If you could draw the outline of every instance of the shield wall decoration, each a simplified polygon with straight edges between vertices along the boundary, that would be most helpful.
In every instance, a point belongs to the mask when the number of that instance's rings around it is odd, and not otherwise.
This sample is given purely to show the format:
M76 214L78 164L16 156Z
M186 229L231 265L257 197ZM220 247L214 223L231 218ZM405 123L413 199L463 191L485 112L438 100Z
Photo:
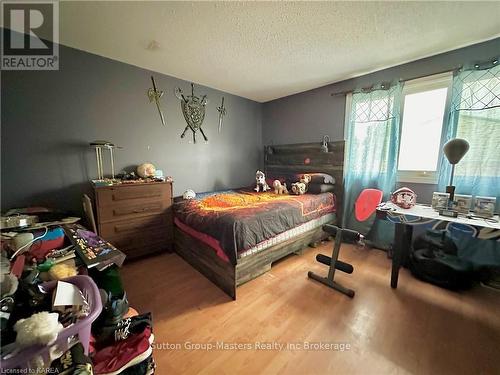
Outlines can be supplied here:
M209 141L208 140L202 128L202 124L205 117L205 108L208 101L206 95L202 96L201 98L194 95L194 84L191 82L191 95L185 96L180 88L175 88L175 95L181 102L181 109L187 125L181 136L183 139L188 129L190 129L193 133L193 142L196 143L196 131L200 131L205 141Z

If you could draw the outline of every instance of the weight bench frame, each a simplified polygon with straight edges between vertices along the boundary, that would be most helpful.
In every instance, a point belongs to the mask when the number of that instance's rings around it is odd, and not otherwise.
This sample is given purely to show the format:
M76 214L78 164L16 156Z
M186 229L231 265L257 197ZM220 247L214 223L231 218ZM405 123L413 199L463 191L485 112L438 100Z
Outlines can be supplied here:
M327 224L322 227L325 232L335 236L335 241L331 258L321 254L316 255L316 260L324 264L329 265L329 269L327 277L320 276L311 271L308 272L308 277L344 294L351 298L353 298L355 294L354 290L347 288L334 281L335 271L338 269L349 274L353 272L353 266L338 259L343 236L348 237L347 240L354 241L360 241L363 237L362 235L354 231L337 227L336 226Z

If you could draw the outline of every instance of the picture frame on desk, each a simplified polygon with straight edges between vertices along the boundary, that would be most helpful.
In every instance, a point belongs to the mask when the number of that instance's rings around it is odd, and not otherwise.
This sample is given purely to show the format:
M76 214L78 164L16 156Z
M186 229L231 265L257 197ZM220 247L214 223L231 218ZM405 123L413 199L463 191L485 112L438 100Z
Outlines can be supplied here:
M474 200L474 214L478 216L485 217L493 217L496 203L496 197L495 197L476 196Z
M438 210L447 208L448 206L448 202L451 194L447 193L437 192L433 192L432 200L432 204L431 205L434 210Z
M454 197L452 204L452 208L459 213L464 214L468 214L471 209L472 201L472 196L470 195L455 194Z

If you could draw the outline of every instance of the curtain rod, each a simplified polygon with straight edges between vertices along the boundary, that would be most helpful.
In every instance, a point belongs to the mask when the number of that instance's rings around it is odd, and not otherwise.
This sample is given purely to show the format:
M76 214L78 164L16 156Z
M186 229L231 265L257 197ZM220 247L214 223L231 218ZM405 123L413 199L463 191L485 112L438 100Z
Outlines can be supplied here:
M441 70L443 71L436 72L429 74L423 74L418 76L408 77L410 78L399 79L398 82L404 82L422 78L427 77L434 75L443 74L449 72L455 72L460 70L464 67L460 66L459 67L451 69ZM352 90L348 90L344 91L336 92L330 94L331 96L346 95L354 92L355 91L353 88Z
M424 74L417 76L409 77L411 78L400 79L399 82L404 82L422 78L431 76L436 75L447 73L449 72L452 73L456 72L462 69L464 67L460 66L459 67L451 69L448 69L437 72L430 74Z

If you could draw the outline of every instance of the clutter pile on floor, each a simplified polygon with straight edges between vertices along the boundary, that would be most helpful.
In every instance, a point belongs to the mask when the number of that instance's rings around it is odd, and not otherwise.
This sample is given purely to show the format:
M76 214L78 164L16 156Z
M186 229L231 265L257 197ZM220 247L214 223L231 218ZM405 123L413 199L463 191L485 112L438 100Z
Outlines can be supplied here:
M0 266L1 288L0 313L1 333L1 373L24 370L29 373L86 374L154 374L155 364L152 354L153 334L152 317L150 313L140 314L129 305L121 280L118 267L123 261L123 254L94 234L87 244L98 244L99 248L89 257L94 259L92 266L88 266L88 248L77 248L84 242L75 235L71 239L67 228L56 225L34 230L18 230L2 231L2 244ZM95 262L99 257L110 253L109 249L113 250L114 258L104 257L105 262ZM79 225L78 230L84 232L84 228Z

